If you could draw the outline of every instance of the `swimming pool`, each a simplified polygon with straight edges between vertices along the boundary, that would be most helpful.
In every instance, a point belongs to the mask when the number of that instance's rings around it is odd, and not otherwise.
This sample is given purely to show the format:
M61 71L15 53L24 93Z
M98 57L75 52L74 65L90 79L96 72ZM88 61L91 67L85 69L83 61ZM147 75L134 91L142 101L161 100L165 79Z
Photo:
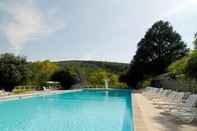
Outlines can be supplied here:
M82 91L44 96L34 97L26 99L15 100L0 102L0 131L133 131L132 118L132 110L131 106L132 104L131 95L131 91L115 90L108 91L100 90L84 90Z

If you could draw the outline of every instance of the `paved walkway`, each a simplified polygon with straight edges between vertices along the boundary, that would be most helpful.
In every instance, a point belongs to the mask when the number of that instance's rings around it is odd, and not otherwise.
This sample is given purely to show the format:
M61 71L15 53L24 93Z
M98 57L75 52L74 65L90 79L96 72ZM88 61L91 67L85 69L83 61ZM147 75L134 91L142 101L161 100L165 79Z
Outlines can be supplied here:
M154 107L149 100L145 98L142 94L138 93L134 93L133 97L134 107L134 119L135 131L197 131L197 123L193 123L189 125L179 123L175 122L174 118L171 116L162 115L160 112L162 112Z

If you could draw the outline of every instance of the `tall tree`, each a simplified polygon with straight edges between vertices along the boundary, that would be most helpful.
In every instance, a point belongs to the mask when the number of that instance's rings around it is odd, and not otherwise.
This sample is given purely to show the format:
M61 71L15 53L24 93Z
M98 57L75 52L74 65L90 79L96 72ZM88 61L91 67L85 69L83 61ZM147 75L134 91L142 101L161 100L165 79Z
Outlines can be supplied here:
M28 66L28 64L25 57L14 56L13 54L9 54L8 53L0 55L0 87L7 91L12 91L16 85L26 82L29 76L29 70L27 64Z
M181 40L181 36L175 31L174 31L172 26L168 22L162 21L158 21L147 31L144 37L145 38L142 38L138 44L137 48L138 48L136 53L130 65L130 68L128 72L128 81L127 83L131 85L136 86L137 83L145 77L148 76L152 76L157 75L161 73L164 73L169 64L170 64L174 61L182 57L187 53L188 49L186 48L186 44Z

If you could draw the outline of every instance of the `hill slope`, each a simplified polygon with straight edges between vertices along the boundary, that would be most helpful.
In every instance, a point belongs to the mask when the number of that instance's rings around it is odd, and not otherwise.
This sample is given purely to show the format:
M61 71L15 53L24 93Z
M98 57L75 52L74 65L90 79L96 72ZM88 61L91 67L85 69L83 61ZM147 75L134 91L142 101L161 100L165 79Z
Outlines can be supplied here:
M66 67L71 66L69 67L74 66L76 68L85 68L91 71L101 69L105 70L112 73L120 74L126 71L127 71L127 70L129 66L129 64L123 63L110 62L96 61L60 61L58 62L54 62L57 64L61 67L65 67L66 65Z

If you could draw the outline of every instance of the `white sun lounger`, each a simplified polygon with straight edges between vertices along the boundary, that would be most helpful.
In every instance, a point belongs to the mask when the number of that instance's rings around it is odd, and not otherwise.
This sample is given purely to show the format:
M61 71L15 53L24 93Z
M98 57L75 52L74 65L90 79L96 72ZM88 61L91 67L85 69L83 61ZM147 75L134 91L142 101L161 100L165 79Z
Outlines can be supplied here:
M178 105L173 105L173 104L164 110L165 113L173 115L178 120L180 120L184 122L192 122L194 118L197 118L197 108L195 107L196 105L197 99L197 95L190 95L186 101L184 102L186 103L176 104Z
M173 92L169 94L167 98L161 101L154 102L153 104L157 106L157 108L162 108L164 106L165 107L169 105L175 104L179 104L183 102L183 99L185 94L182 92L177 92L173 91Z
M197 119L197 109L194 109L188 112L189 111L184 111L174 112L170 114L173 115L177 121L180 121L188 123L192 122L194 119Z
M159 97L160 95L160 93L161 95L164 90L161 88L153 88L151 89L150 90L150 91L143 93L147 98L151 100Z
M168 101L170 97L169 96L173 94L173 91L171 90L166 90L162 91L162 93L157 97L152 99L153 102L151 103L156 104L159 102L164 101Z

